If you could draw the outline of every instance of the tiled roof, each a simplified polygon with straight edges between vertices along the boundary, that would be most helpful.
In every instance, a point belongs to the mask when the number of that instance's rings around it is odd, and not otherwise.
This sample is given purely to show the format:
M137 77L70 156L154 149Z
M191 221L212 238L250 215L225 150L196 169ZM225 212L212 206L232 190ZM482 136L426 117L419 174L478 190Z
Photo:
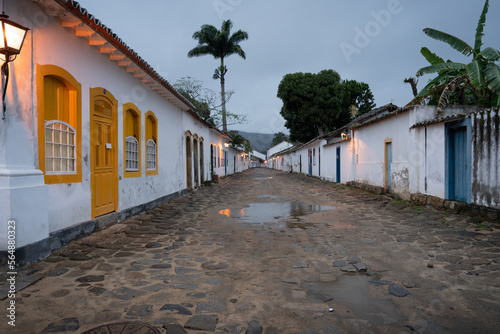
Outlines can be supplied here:
M405 111L403 108L399 108L391 103L372 110L356 118L345 126L348 128L356 128L364 126L392 116Z
M452 115L436 118L429 120L417 123L411 126L410 129L412 129L418 127L426 126L439 123L448 122L452 121L459 120L469 117L469 114L455 114L457 115Z
M122 67L149 88L168 100L180 109L189 112L198 119L199 117L191 110L195 107L178 92L174 88L167 80L162 77L141 57L131 48L116 34L93 15L91 14L76 1L72 0L32 0L40 5L48 15L59 17L62 26L70 29L74 29L75 34L80 37L88 39L89 45L98 48L101 53L109 55L110 60L117 62L118 66Z

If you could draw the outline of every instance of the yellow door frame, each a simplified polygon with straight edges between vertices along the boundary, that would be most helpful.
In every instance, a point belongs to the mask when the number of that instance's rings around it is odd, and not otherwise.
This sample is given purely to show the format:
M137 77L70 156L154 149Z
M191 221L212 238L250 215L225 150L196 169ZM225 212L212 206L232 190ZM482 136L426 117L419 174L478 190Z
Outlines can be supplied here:
M103 120L111 120L111 127L112 131L111 135L112 143L112 167L113 171L112 180L112 191L114 206L113 210L118 212L118 153L117 130L117 110L118 102L110 92L101 87L96 87L94 88L90 88L90 136L89 140L90 148L91 198L92 218L102 214L100 213L96 213L96 197L98 188L94 180L93 176L95 172L96 153L92 144L94 128L96 120L100 119ZM112 117L107 117L104 115L98 115L95 109L95 100L101 98L107 102L112 106Z

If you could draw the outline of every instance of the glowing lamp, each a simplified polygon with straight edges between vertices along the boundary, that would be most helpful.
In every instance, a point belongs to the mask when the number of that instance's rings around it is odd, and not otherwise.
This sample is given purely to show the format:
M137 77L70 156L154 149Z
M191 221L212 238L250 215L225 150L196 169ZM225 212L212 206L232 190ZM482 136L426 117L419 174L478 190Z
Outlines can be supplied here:
M8 15L4 13L0 15L0 26L1 30L0 49L0 53L6 57L5 61L7 62L10 61L9 57L15 55L19 54L23 45L24 40L29 29L18 24L8 19Z
M342 132L341 135L341 139L343 140L347 140L348 136L347 133Z
M228 148L229 146L229 142L225 142L224 145L225 148Z
M3 86L2 100L3 104L3 119L5 119L5 114L6 108L5 99L9 76L9 70L8 63L14 60L21 51L27 32L29 29L10 20L8 20L8 16L3 12L0 16L0 54L5 57L3 65L1 67L2 74L5 78L5 82ZM14 56L14 58L10 57Z

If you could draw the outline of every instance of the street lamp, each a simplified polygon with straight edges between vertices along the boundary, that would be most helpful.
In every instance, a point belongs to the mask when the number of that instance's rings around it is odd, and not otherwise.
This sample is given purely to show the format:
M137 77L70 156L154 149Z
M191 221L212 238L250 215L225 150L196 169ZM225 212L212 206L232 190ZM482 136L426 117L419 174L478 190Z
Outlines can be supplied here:
M225 148L228 148L229 146L229 142L225 142L224 145Z
M0 16L0 54L5 57L3 65L1 67L1 73L5 78L5 82L3 85L2 101L3 105L3 115L2 119L5 119L5 114L6 108L5 99L9 76L9 70L8 63L14 60L20 52L27 33L29 29L10 20L8 20L8 16L3 12Z
M342 132L341 135L341 139L344 140L344 141L348 139L348 134L344 132Z

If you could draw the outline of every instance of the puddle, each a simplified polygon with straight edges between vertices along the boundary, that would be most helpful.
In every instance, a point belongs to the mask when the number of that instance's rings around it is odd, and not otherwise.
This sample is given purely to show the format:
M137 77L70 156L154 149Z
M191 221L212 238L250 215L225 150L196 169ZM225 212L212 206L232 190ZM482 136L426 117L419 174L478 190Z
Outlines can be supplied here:
M296 227L305 229L307 227L313 225L310 223L305 223L301 222L299 217L311 214L316 212L334 210L336 207L321 205L311 205L295 201L289 201L291 202L277 203L251 203L248 207L236 209L230 209L220 210L219 214L248 223L261 223L275 222L285 218L291 218L295 220L287 223L287 226L292 228Z
M316 302L326 302L335 309L335 303L347 306L350 311L355 313L359 317L368 321L375 326L381 326L396 323L404 320L402 316L393 303L387 300L377 299L373 298L369 292L368 288L370 284L369 282L373 277L366 275L343 275L333 282L311 282L303 283L302 286L308 289L307 292L308 300ZM311 300L311 298L319 298L324 300Z
M258 178L254 178L254 180L269 180L274 178L272 177L256 177Z

